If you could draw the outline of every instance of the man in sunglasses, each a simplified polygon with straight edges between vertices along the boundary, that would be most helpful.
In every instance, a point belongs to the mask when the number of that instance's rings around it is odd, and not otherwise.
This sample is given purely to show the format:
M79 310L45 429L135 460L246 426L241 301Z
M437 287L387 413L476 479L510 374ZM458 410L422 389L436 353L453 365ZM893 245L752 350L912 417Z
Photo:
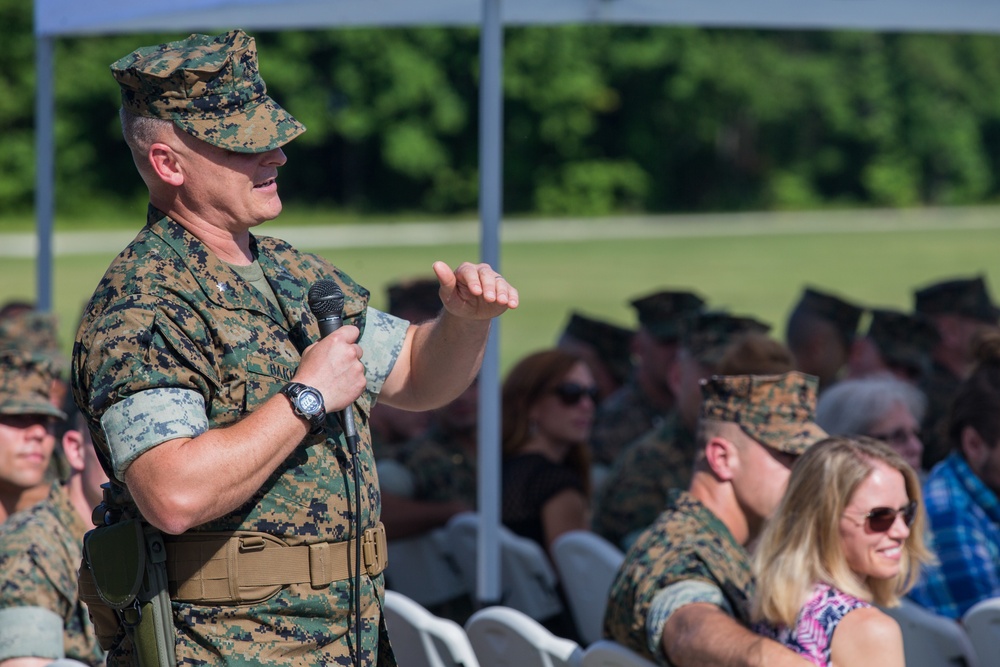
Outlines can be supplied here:
M778 643L754 634L747 626L754 583L745 546L756 538L784 492L792 465L798 456L827 434L813 421L818 379L795 371L779 375L713 376L702 384L703 399L698 428L699 451L688 491L673 490L667 508L629 550L613 584L605 616L604 635L662 665L681 667L712 664L722 667L804 667L810 663Z

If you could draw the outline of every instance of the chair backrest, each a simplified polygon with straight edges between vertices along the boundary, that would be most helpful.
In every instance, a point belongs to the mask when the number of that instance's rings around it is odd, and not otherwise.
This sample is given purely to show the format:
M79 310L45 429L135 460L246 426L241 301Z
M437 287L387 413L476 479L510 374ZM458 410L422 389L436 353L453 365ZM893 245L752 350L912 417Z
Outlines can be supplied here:
M612 543L591 531L575 530L563 534L554 541L551 548L554 562L578 633L582 641L588 645L601 639L604 613L610 589L619 568L624 560L624 553Z
M962 624L978 656L980 665L984 667L1000 662L998 655L1000 651L1000 597L981 601L966 611L962 619Z
M479 610L470 617L465 626L466 633L480 663L485 667L581 667L583 649L574 641L556 636L539 623L525 614L509 607L495 606Z
M461 625L450 620L436 617L420 605L396 591L385 590L384 613L394 652L405 667L480 667L468 637Z
M959 624L948 618L934 613L907 599L903 599L900 606L882 610L898 622L902 631L906 663L907 667L978 667L979 663L969 638Z
M501 569L501 604L519 610L536 620L545 620L561 612L563 608L557 590L557 577L543 549L532 540L518 536L504 526L498 526L499 533ZM480 521L478 513L466 512L453 516L446 526L449 546L469 591L475 593L477 574L477 544Z
M650 661L624 646L611 640L601 639L592 644L585 650L582 661L582 667L657 667L656 663Z
M447 533L443 527L413 538L389 540L387 544L388 550L388 566L386 570L386 587L399 592L425 607L430 607L469 593L469 589L456 562L451 556Z

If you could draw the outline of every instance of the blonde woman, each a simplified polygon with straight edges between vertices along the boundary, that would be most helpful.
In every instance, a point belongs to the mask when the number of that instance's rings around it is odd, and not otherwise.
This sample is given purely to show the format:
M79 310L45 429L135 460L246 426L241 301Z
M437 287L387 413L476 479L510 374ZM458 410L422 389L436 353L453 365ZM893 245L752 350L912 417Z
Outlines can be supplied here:
M874 606L894 607L919 576L920 564L932 558L924 544L924 515L918 478L913 469L888 445L872 438L861 437L831 437L813 446L795 463L784 498L762 534L754 559L757 588L752 611L758 632L779 641L817 665L840 667L905 667L901 630L894 620Z

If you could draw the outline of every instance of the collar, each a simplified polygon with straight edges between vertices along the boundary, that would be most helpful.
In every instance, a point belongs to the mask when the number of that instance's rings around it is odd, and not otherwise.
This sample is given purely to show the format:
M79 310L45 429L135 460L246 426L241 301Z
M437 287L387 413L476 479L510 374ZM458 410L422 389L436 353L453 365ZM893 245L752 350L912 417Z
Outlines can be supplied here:
M956 452L952 452L946 460L947 465L951 468L957 482L965 491L976 505L980 507L993 522L1000 524L1000 500L995 493L988 488L973 472L964 458Z

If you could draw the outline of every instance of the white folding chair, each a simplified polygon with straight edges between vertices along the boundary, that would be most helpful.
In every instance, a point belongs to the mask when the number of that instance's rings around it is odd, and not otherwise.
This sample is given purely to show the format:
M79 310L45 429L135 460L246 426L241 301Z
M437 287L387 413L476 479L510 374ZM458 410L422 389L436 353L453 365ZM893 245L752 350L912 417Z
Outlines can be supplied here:
M1000 664L1000 617L1000 598L992 598L981 601L966 611L962 618L962 626L965 630L977 654L980 664L984 667Z
M553 560L578 633L582 641L588 645L601 639L604 613L610 589L619 568L624 559L624 553L609 541L590 531L574 530L563 534L554 541L551 548Z
M969 638L959 624L948 618L934 613L907 599L903 599L900 606L882 610L898 622L902 631L906 663L907 667L978 667L979 663Z
M447 532L443 527L413 538L389 540L387 544L388 552L388 565L386 571L386 587L399 592L425 607L431 607L466 594L469 590L456 564L450 555Z
M450 620L436 617L420 605L396 591L385 590L384 614L394 652L400 667L480 667L468 637L461 625Z
M656 663L650 661L628 648L612 640L602 639L592 644L585 650L582 660L582 667L657 667Z
M583 649L574 641L556 636L539 623L525 614L509 607L494 606L479 610L470 617L465 626L466 633L480 663L484 667L581 667Z
M504 526L499 526L501 578L501 604L518 610L539 621L548 619L563 611L563 606L557 591L557 577L543 549L532 540L518 536ZM469 591L476 591L477 538L481 523L478 514L473 512L465 512L452 517L447 524L448 543L452 550L453 557L461 572Z

